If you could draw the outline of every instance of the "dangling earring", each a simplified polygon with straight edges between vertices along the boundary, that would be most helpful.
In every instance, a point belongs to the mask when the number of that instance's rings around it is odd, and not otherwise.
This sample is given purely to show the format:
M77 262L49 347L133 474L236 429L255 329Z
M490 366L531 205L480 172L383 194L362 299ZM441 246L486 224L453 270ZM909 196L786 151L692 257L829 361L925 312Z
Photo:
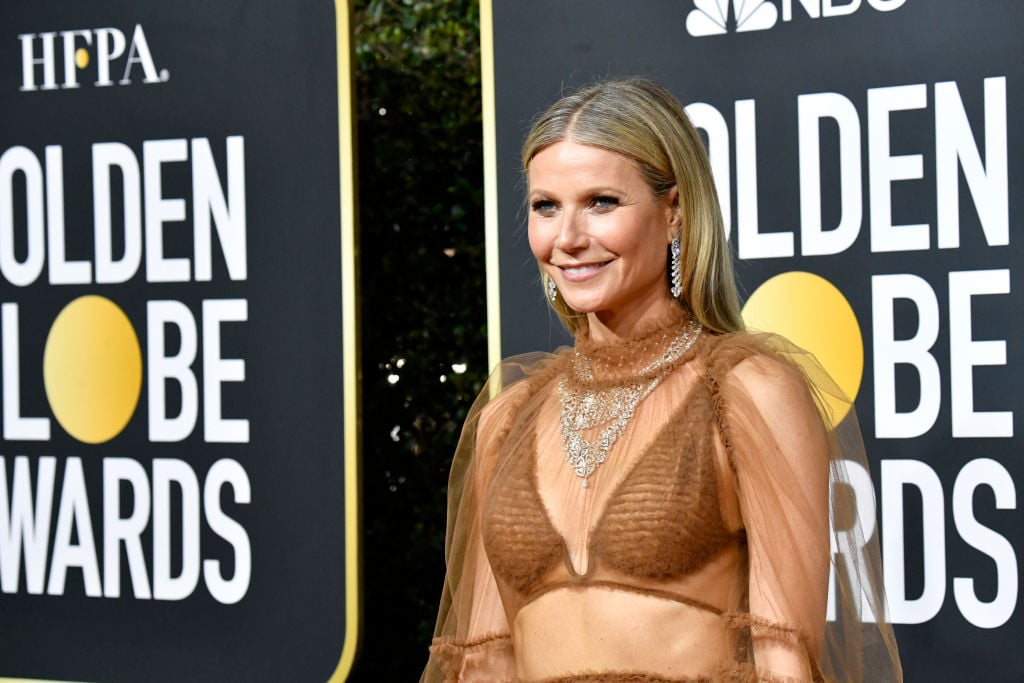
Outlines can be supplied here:
M670 243L670 279L671 283L670 292L672 297L677 299L682 295L681 256L681 242L679 238L675 236Z
M553 279L549 278L547 280L547 296L550 302L555 302L557 298L558 291Z

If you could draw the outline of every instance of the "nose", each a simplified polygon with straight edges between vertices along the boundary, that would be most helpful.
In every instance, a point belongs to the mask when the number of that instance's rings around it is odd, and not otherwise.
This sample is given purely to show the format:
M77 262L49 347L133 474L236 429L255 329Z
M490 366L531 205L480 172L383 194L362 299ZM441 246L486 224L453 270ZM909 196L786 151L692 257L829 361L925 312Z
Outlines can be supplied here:
M571 253L579 251L585 248L587 244L587 236L584 219L571 212L564 212L561 217L555 243L555 247L562 252Z

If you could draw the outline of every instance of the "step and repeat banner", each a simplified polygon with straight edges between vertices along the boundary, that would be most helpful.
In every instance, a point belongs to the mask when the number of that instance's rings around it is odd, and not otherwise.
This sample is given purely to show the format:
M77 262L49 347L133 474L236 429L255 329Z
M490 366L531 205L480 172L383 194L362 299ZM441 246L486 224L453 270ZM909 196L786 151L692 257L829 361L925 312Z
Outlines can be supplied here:
M664 83L684 104L707 144L738 269L748 325L779 331L815 352L855 400L871 464L870 473L850 472L861 513L881 540L889 614L896 628L908 680L1020 681L1024 676L1018 586L1024 529L1016 492L1024 474L1015 414L1024 409L1021 305L1015 295L1023 269L1019 229L1024 151L1017 121L1023 115L1024 53L1019 40L1024 4L1011 0L663 0L600 2L491 0L483 4L490 247L492 359L568 342L546 305L526 237L526 211L519 148L532 119L566 90L600 78L639 75Z
M353 217L348 4L326 0L282 3L263 0L46 2L15 1L0 8L0 415L0 671L3 680L164 681L343 680L353 661L357 623Z

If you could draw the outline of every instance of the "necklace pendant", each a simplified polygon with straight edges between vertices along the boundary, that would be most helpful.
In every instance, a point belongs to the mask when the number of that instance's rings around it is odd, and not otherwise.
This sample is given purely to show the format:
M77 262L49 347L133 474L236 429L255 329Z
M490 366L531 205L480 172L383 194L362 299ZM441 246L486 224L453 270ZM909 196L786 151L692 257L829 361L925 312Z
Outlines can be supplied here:
M579 387L572 385L569 377L564 377L558 384L558 397L560 405L559 428L562 447L566 455L566 462L582 480L581 487L589 488L589 475L606 461L609 452L619 437L624 433L640 402L651 394L672 368L671 364L679 360L692 346L702 332L702 326L691 318L690 323L678 332L662 356L641 369L634 379L618 386L597 388L587 384L593 382L589 359L577 352L573 360L572 372ZM609 422L592 443L581 435L581 430Z

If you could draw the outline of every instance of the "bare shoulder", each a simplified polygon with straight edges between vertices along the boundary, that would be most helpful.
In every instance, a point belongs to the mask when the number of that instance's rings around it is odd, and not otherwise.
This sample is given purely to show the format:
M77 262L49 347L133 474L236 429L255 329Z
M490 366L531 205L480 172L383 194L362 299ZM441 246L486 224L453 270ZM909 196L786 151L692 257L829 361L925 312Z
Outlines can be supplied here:
M746 392L760 404L797 399L804 397L810 401L810 395L806 380L802 372L790 361L777 355L765 352L751 354L733 366L727 376L727 380Z
M802 396L808 393L807 381L804 373L793 360L807 354L784 338L770 333L739 331L726 334L712 336L708 341L708 369L715 381L725 389L738 389L755 398L767 400L784 398L788 395Z
M772 441L792 458L801 458L800 453L812 454L823 450L826 429L819 409L805 375L792 361L780 354L768 350L761 353L752 353L735 364L723 378L724 390L731 393L730 399L733 409L747 414L744 424L761 424L766 428Z

